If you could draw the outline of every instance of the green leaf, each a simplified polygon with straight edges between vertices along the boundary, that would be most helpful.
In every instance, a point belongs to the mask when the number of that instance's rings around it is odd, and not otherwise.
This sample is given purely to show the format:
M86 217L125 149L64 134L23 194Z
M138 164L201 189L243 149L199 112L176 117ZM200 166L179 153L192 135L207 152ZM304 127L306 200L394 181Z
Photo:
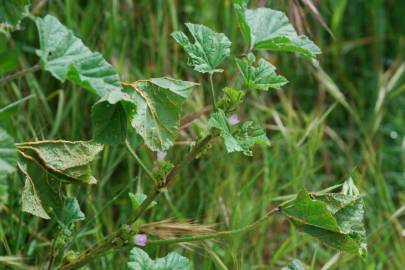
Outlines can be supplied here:
M4 26L14 26L18 24L22 18L23 18L29 14L29 10L28 9L30 4L30 0L0 0L0 30ZM5 24L7 25L2 25Z
M4 176L8 174L12 173L16 170L17 160L18 159L17 150L15 145L14 140L6 131L1 128L0 129L0 175Z
M137 110L131 122L137 133L143 138L146 145L153 151L165 151L173 145L178 133L181 110L183 104L192 91L192 87L198 84L192 82L176 80L169 78L153 78L148 80L137 81L128 85L130 88L128 90L130 97L137 106Z
M224 70L216 68L230 53L231 42L229 40L224 34L215 32L206 26L188 23L185 24L196 42L191 43L187 36L183 32L177 31L172 33L171 35L184 49L191 59L191 64L197 72L208 73L221 72Z
M94 136L96 141L106 144L115 144L122 143L126 137L127 119L131 119L136 108L135 105L122 90L121 84L118 75L112 66L98 52L93 52L83 44L83 42L53 16L48 15L43 18L36 18L36 24L38 29L40 42L40 48L37 53L41 60L42 68L50 72L54 77L63 82L69 80L89 91L98 95L101 99L93 108L92 118L94 129Z
M366 251L365 232L363 221L364 212L362 200L359 196L355 196L340 194L325 194L312 198L306 191L301 191L295 200L289 202L282 207L282 211L298 228L328 245L342 251L364 255Z
M295 259L294 260L290 262L287 266L284 267L280 270L304 270L308 268L300 261L301 260Z
M60 223L61 221L64 226L68 226L73 223L85 219L85 215L84 214L80 209L79 203L78 202L76 198L72 197L65 197L63 201L63 207L61 213L59 217Z
M91 167L91 163L99 152L103 149L103 145L89 141L78 141L74 142L66 141L40 141L38 142L28 142L19 144L19 150L24 152L28 156L34 159L38 162L45 168L62 179L71 183L86 183L93 184L97 182L95 178L92 176Z
M191 265L190 261L186 258L176 253L172 252L163 258L159 258L155 260L150 259L150 258L146 252L139 248L136 247L131 250L128 263L128 269L133 270L191 270Z
M120 81L118 75L110 64L103 58L101 54L93 52L83 44L83 42L53 16L48 15L43 18L36 18L36 24L39 32L40 48L37 53L41 60L43 68L48 71L56 78L63 82L66 80L70 80L77 84L103 98L112 91L121 91Z
M223 110L218 110L218 112L212 114L209 120L208 125L210 129L214 128L220 130L220 135L224 140L226 148L228 152L243 152L244 155L250 156L253 154L251 149L255 144L259 144L270 145L269 141L265 133L262 129L253 127L253 122L248 121L234 131L232 129L228 122L226 115Z
M243 6L235 4L235 9L244 38L248 41L250 48L263 49L278 51L295 52L310 60L314 59L316 55L321 53L320 49L309 39L303 35L298 35L293 26L289 22L288 18L284 13L267 8L247 9Z
M147 197L148 196L142 193L135 193L135 194L130 192L129 194L128 194L131 201L131 204L134 210L140 207L140 206ZM154 207L157 203L156 201L152 201L148 208L150 208Z
M245 84L248 89L267 90L270 88L279 88L284 85L288 82L283 76L277 75L275 71L276 69L273 65L264 59L260 59L257 64L257 67L254 66L255 58L254 54L249 54L246 60L236 59L236 63L244 79Z

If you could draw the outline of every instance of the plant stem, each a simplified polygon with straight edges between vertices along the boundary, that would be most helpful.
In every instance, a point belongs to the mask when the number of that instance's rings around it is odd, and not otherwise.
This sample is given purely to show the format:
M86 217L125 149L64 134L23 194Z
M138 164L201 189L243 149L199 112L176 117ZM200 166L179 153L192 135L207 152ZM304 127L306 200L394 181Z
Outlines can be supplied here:
M130 222L129 228L132 228L137 225L135 224L138 219L145 211L153 200L173 182L179 172L193 160L200 155L207 146L211 140L218 135L214 133L208 135L196 144L192 151L187 154L168 174L164 182L159 183L156 187L136 210L133 217ZM94 259L103 255L113 248L119 248L126 244L123 238L121 229L120 229L105 237L100 241L82 253L79 258L61 267L62 270L76 269L87 264ZM139 230L131 230L127 233L134 236Z
M131 147L128 141L129 140L125 140L125 145L130 154L132 155L141 167L150 178L157 184L157 181L153 174L142 161L136 153Z
M204 240L221 237L226 237L234 235L240 233L249 231L253 229L263 222L267 220L268 217L280 211L280 208L276 207L268 212L267 214L258 220L253 223L241 228L233 230L227 231L223 231L214 233L195 236L191 236L183 237L179 238L169 239L152 240L148 242L149 245L153 245L169 244L187 242L191 242Z
M213 73L210 73L209 76L210 86L211 90L210 94L211 92L211 97L212 105L215 113L217 110L216 99L215 95L215 91L213 83Z

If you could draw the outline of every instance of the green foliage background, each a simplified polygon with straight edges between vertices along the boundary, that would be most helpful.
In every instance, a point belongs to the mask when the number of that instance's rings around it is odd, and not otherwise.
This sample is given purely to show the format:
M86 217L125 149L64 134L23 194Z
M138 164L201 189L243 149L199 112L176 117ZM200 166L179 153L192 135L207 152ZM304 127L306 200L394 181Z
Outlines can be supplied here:
M280 201L280 197L297 192L304 186L309 190L317 190L340 183L351 176L364 195L368 238L369 257L362 259L327 248L295 230L286 220L277 217L252 232L215 243L199 245L194 252L172 246L148 250L152 258L159 257L175 249L193 261L196 269L276 269L296 257L316 270L329 263L332 269L401 269L405 263L405 95L405 62L405 39L403 23L405 3L399 0L383 0L360 1L332 0L321 2L317 7L334 35L334 39L300 1L269 1L268 6L293 14L302 11L302 17L293 21L323 50L318 60L325 71L314 70L302 59L276 53L262 55L277 66L277 71L291 82L280 91L251 93L241 119L252 119L266 127L272 146L255 148L255 157L246 157L239 153L227 154L221 144L212 148L180 176L173 189L158 200L158 206L152 209L146 219L153 221L170 217L196 220L202 223L218 223L220 229L238 228L252 222ZM54 14L92 49L100 52L119 72L124 81L169 75L176 78L202 83L206 89L195 90L184 112L204 111L203 100L210 100L207 80L187 66L186 55L170 36L171 31L184 30L184 22L201 23L227 35L243 51L244 47L230 0L205 0L69 1L54 0L50 1L34 1L30 11L37 15ZM85 91L79 91L70 83L61 84L45 72L28 73L7 85L0 84L0 108L23 97L35 94L9 112L0 114L2 123L10 134L18 140L54 139L81 140L91 138L91 106L97 98ZM77 197L87 219L80 224L74 247L82 250L127 219L132 212L128 193L149 190L150 184L129 154L118 147L107 147L97 162L94 172L100 184L79 190L75 186L68 192ZM9 203L0 212L0 255L28 257L26 263L35 264L35 259L46 257L55 223L48 224L21 211L20 194L24 183L17 177L9 182ZM7 43L0 39L1 71L10 73L35 65L37 60L33 49L39 45L35 25L26 19L21 26L26 31L14 32ZM125 269L127 252L113 253L90 264L90 269ZM229 68L216 81L216 88L239 84L236 65L228 59ZM141 140L134 135L130 141L152 168L155 155L141 145ZM178 139L184 143L200 131L195 125ZM168 158L180 160L189 147L183 145L178 152L169 151ZM18 66L7 64L10 57L18 57ZM263 5L267 1L254 1L253 6Z

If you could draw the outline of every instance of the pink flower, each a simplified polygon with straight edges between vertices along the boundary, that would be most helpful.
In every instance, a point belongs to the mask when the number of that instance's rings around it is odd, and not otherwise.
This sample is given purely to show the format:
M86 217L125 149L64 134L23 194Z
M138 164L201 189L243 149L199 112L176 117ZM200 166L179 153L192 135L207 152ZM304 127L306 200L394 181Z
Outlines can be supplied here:
M162 151L158 151L157 154L157 160L160 161L164 160L167 154L167 152Z
M239 123L240 121L237 115L236 114L232 114L234 115L231 115L228 119L229 124L231 125L235 125Z
M135 245L144 247L144 245L145 247L148 241L147 236L146 234L138 234L136 235L135 235L133 241Z

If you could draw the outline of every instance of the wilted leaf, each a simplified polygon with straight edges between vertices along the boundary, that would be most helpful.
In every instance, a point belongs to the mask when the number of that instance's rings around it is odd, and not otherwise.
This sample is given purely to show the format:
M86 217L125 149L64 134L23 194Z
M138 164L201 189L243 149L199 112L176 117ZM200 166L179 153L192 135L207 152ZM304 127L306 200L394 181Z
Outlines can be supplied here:
M208 124L210 129L215 128L220 131L220 135L224 140L226 148L228 152L243 152L246 156L251 156L252 154L251 148L256 144L269 144L269 141L265 133L262 129L253 127L253 122L248 122L244 123L241 127L236 127L236 131L232 131L227 118L223 110L218 110L217 112L212 114L209 120Z
M190 94L193 86L198 84L186 81L176 80L169 78L151 78L153 79L137 81L128 85L131 89L127 89L131 98L137 106L137 111L133 118L131 123L137 133L143 138L146 145L153 151L162 151L166 150L172 146L178 133L181 110L182 106L186 99Z
M92 184L97 183L96 179L92 176L91 167L91 163L99 152L103 149L103 145L92 142L78 141L73 142L67 141L41 141L37 142L28 142L19 144L19 150L25 152L25 154L35 159L44 167L52 173L54 173L65 180L71 182L87 183Z
M62 197L60 192L61 186L61 181L56 178L53 174L48 173L46 169L39 163L29 156L22 153L21 154L26 168L20 167L21 171L24 173L26 178L25 185L22 195L22 201L23 211L24 211L42 218L48 219L54 216L59 216L63 207Z
M72 197L65 197L63 201L63 207L61 213L59 217L60 223L61 221L63 225L68 226L73 223L85 219L85 215L84 214L81 210L78 202L76 198Z
M19 23L20 20L29 14L28 8L31 1L27 0L0 0L0 30L2 25L2 24L11 25L9 26L14 26Z
M277 75L275 71L276 69L272 64L263 59L260 59L257 64L257 67L254 66L255 58L254 54L249 54L246 60L236 59L237 65L244 79L245 84L248 89L267 90L270 88L279 88L284 85L288 82L283 76Z
M30 177L26 176L24 188L22 194L22 209L23 211L42 218L46 219L50 219L50 217L45 210L40 198Z
M277 51L295 52L311 60L315 58L317 54L321 53L319 48L309 39L303 35L298 35L293 26L289 22L288 18L284 13L267 8L259 8L254 10L246 9L244 5L235 4L235 8L243 35L248 42L251 49L255 48L260 49L267 49Z
M341 194L325 194L312 199L308 192L303 191L298 194L296 199L288 203L282 207L282 211L298 228L307 233L320 240L326 244L339 250L362 255L366 253L365 246L365 231L363 221L364 211L362 202L360 197Z
M188 23L185 23L187 27L194 39L196 43L191 43L187 36L182 32L178 31L171 34L171 35L184 49L191 59L191 64L197 72L208 73L221 72L224 70L216 68L230 53L231 42L229 40L224 34L215 32L206 26Z
M153 260L148 256L148 254L141 249L136 247L131 250L128 263L128 269L133 270L191 270L191 265L190 261L186 258L176 253L172 252L167 255L167 256Z

